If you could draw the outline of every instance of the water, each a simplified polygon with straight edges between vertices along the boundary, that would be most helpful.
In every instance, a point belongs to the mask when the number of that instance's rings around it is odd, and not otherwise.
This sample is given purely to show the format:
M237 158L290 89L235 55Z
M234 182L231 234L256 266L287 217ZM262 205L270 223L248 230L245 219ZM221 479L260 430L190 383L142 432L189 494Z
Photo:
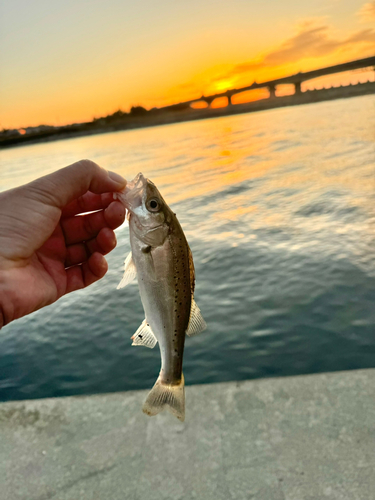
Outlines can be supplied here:
M204 383L371 367L375 367L375 116L374 95L358 98L125 132L121 132L20 147L1 151L0 189L7 189L85 157L92 159L130 179L140 171L152 179L177 214L193 251L197 276L196 299L209 326L206 332L186 341L184 372L187 384ZM115 289L122 276L122 263L129 250L128 228L124 226L117 231L118 246L108 257L109 271L104 279L87 289L67 296L55 304L5 327L0 333L0 400L6 400L151 388L161 366L159 350L131 346L130 338L144 317L136 283L120 291Z

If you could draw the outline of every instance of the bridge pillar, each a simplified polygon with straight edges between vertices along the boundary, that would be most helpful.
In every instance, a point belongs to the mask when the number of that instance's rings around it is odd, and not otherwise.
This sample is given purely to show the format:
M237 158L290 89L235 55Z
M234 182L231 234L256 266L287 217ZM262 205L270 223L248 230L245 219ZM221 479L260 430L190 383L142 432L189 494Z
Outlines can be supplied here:
M300 94L301 92L301 82L297 82L293 85L295 85L295 94Z
M228 106L232 105L233 104L232 101L232 95L228 95L227 97L228 101Z
M204 97L206 98L202 99L203 100L208 104L208 107L211 107L211 105L214 100L214 98Z
M269 98L275 98L276 96L276 86L274 85L270 85L269 87L268 85L269 94L270 92Z

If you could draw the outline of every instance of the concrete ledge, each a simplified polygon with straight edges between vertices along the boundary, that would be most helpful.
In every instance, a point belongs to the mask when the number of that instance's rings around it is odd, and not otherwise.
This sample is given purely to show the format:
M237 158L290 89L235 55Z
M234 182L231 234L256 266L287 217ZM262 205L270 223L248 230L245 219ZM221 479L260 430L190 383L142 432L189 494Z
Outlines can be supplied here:
M142 391L85 397L77 397L6 403L0 404L0 499L5 500L76 500L80 499L117 500L201 499L230 500L318 500L322 499L369 500L375 497L375 369L326 374L187 387L187 416L185 424L165 413L151 419L141 413L141 406L147 391Z

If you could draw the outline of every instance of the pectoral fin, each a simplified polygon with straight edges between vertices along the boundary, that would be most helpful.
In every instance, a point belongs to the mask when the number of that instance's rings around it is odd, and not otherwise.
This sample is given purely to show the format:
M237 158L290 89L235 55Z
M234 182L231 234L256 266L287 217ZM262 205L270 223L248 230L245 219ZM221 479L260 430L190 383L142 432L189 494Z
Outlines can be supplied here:
M137 272L134 262L132 258L132 253L131 251L125 260L124 274L123 277L121 281L117 287L117 289L119 289L123 288L133 281L136 276Z
M201 312L194 299L192 299L189 322L186 332L187 336L193 336L198 334L205 330L207 327L206 323L202 316Z
M133 341L132 345L142 345L151 348L155 347L157 340L150 326L145 319L135 333L131 338Z

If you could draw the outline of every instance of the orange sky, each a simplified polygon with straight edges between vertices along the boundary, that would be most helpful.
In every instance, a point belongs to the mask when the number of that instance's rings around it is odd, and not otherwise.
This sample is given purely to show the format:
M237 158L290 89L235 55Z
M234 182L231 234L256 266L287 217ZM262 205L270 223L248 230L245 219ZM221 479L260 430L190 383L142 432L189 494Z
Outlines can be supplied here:
M375 1L351 0L322 0L302 3L298 0L247 2L243 0L192 0L185 2L146 0L135 2L128 0L14 0L0 0L0 128L15 128L45 124L62 124L88 120L111 113L120 108L126 112L133 105L162 106L217 92L303 71L375 55ZM325 78L323 82L309 82L304 85L320 87L324 85L354 83L374 77L374 73L353 72Z

